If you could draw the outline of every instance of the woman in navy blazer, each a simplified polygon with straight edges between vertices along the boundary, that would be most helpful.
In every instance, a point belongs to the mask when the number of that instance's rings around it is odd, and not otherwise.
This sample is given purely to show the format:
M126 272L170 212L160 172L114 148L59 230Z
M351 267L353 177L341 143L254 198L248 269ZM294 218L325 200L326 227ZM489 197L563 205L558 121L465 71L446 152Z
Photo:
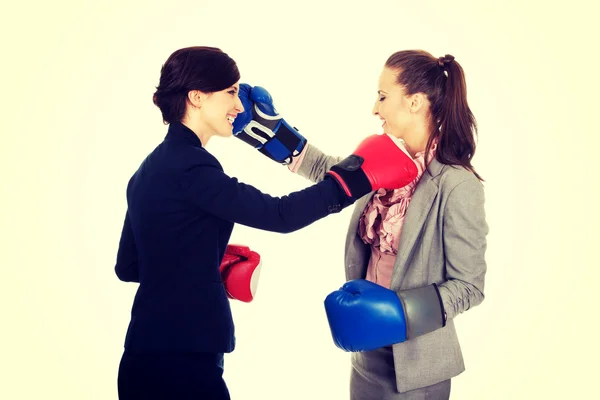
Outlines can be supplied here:
M352 204L355 199L373 188L355 196L346 195L344 182L329 176L320 183L282 197L273 197L226 174L217 159L205 149L208 140L214 135L227 137L232 135L232 123L243 107L238 96L240 74L234 61L220 49L208 47L190 47L175 51L162 67L160 81L153 99L168 127L166 137L143 161L127 185L127 208L118 249L115 271L121 281L140 283L133 304L118 376L119 399L229 399L228 389L223 379L223 355L235 349L234 327L229 302L219 270L234 224L238 223L259 229L283 233L295 231Z

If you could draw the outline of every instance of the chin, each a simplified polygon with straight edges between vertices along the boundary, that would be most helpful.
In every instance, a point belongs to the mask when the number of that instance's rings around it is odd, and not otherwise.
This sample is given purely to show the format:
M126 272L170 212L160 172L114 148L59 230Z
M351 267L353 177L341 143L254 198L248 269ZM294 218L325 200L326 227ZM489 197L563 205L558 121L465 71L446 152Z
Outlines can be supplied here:
M404 140L404 139L401 134L396 133L392 131L387 131L386 133L391 136L395 137L395 138Z
M228 137L233 136L233 128L231 127L228 129L224 129L217 132L218 136L224 137Z

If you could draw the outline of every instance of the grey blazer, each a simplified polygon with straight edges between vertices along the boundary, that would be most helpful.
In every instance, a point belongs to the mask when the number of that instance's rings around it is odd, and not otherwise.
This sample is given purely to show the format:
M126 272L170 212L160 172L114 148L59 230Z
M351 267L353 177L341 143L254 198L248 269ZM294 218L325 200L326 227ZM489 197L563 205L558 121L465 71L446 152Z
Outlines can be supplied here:
M393 351L398 391L403 392L427 386L455 377L465 370L463 358L453 320L459 314L481 303L484 298L484 279L487 268L485 258L488 228L484 208L484 193L483 186L473 173L461 167L447 166L433 159L418 183L408 207L392 276L391 289L397 291L420 287L434 283L438 284L448 320L445 327L403 343L393 345ZM359 219L374 191L356 201L348 229L345 247L345 271L347 280L365 278L370 255L370 246L365 244L358 235ZM331 166L340 161L340 157L327 156L314 146L308 143L304 157L297 174L315 182L321 181Z

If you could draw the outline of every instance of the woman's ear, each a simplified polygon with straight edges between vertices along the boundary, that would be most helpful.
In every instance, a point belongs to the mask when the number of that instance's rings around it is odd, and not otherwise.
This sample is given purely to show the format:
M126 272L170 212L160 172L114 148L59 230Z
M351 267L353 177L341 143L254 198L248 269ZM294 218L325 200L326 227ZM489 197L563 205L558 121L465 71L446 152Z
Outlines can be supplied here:
M192 90L188 92L188 100L191 105L195 108L200 108L203 98L203 93L198 90Z
M425 106L425 104L427 101L423 93L416 93L409 97L409 109L411 113L418 113L424 110Z

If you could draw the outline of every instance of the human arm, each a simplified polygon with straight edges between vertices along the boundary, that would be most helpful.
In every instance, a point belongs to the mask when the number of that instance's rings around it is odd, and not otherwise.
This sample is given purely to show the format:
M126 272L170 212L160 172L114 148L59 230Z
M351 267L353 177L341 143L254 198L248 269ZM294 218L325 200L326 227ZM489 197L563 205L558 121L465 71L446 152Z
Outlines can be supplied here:
M251 227L263 230L281 233L289 233L307 226L332 213L336 213L353 203L353 199L347 197L342 188L333 178L329 178L319 183L304 189L279 197L272 196L263 192L251 185L241 182L237 178L228 176L221 169L214 165L205 163L197 163L186 169L181 178L181 186L184 194L189 201L200 208L220 218Z
M448 319L452 318L465 311L480 304L484 298L484 280L487 267L485 259L485 253L487 245L486 237L489 230L484 209L485 196L482 184L474 177L457 184L448 197L445 207L443 226L443 240L445 259L446 281L438 285Z
M257 189L225 174L216 161L212 162L204 155L205 162L194 161L199 157L189 156L190 165L185 164L182 181L182 188L188 199L203 209L223 219L260 229L283 233L298 230L333 212L338 212L369 192L382 188L399 188L407 185L418 175L416 166L402 145L390 135L371 135L363 140L352 154L330 168L323 180L303 190L292 193L286 196L276 198L261 192ZM388 168L391 162L397 163L395 168Z
M115 273L120 280L126 282L139 282L139 274L137 249L128 212L126 214L118 247L117 258L115 268Z
M483 299L483 287L486 264L484 259L488 227L485 219L483 185L473 176L452 187L443 206L443 249L445 257L445 280L438 284L427 285L408 290L394 291L365 280L356 280L348 282L338 290L331 293L325 300L325 306L334 342L340 348L346 351L365 351L406 341L441 328L445 325L447 320L481 303Z
M313 182L319 182L324 178L326 173L330 170L332 166L338 163L342 160L342 157L332 156L324 154L322 151L315 146L309 143L308 142L301 154L297 157L297 161L289 165L289 169L301 176Z

